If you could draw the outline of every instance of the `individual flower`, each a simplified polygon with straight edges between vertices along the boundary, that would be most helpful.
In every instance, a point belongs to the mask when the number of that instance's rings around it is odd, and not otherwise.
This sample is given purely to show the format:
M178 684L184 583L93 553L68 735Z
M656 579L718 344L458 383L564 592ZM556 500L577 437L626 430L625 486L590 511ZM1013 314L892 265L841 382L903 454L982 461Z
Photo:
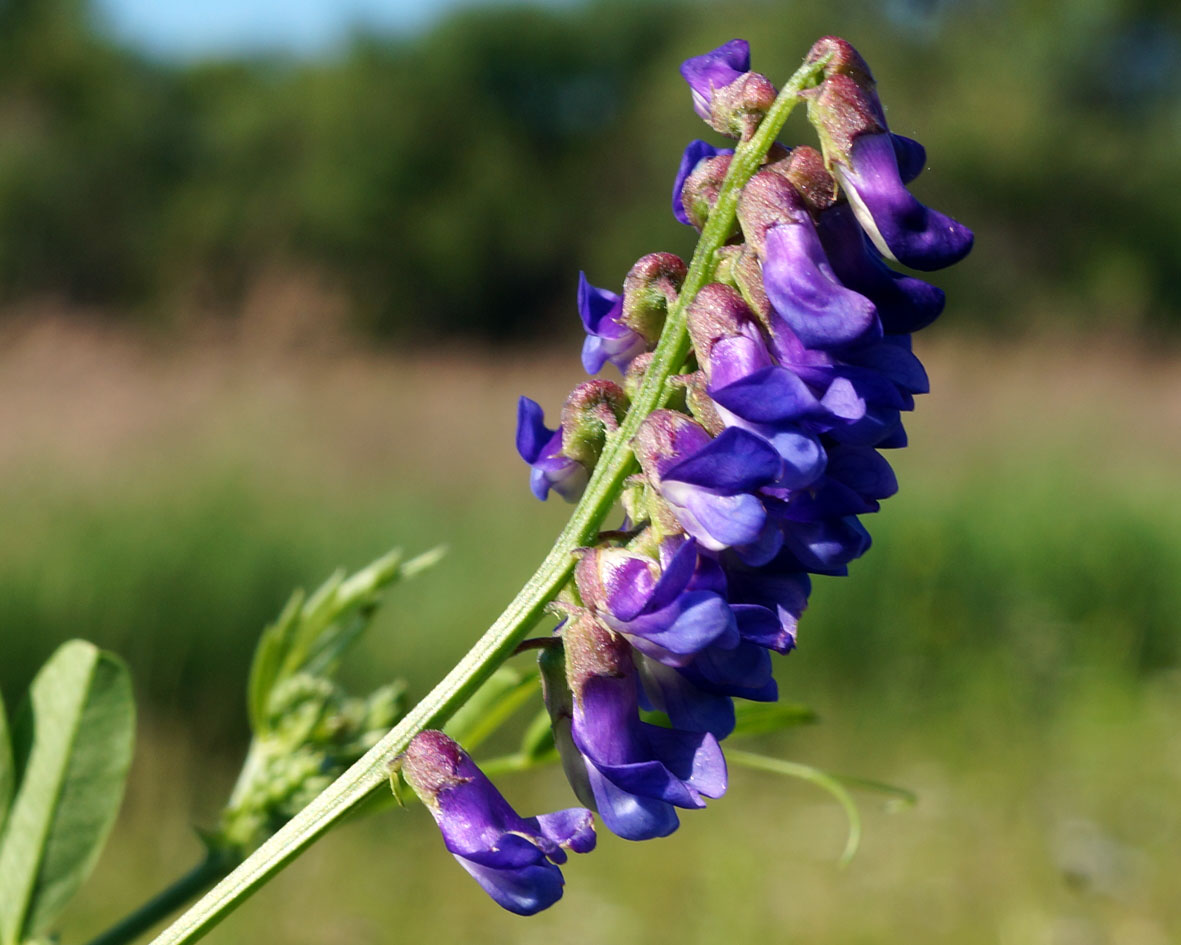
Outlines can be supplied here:
M932 323L943 310L945 299L943 291L919 279L901 274L889 268L863 233L849 204L839 204L821 212L817 222L817 229L823 249L834 273L844 285L871 300L875 307L884 331L891 334L904 334L919 330Z
M736 289L716 283L704 286L687 311L688 326L719 420L727 427L739 427L762 437L779 453L784 465L774 485L799 489L813 482L824 470L825 456L816 433L859 420L866 408L845 378L825 378L815 390L794 371L776 362L768 349L760 326Z
M734 39L707 53L687 60L680 67L681 74L690 87L694 110L706 123L710 122L712 101L715 91L728 86L750 70L750 51L748 42L740 39Z
M624 297L608 290L597 288L589 283L584 273L580 273L577 300L578 311L587 335L582 350L582 363L588 374L597 374L608 361L624 372L633 358L648 349L648 340L620 322Z
M587 613L569 621L563 631L568 687L573 697L570 737L585 770L584 787L607 828L624 839L641 840L669 835L680 825L675 808L695 809L705 807L705 799L724 795L727 784L725 762L716 738L712 734L661 727L640 721L637 672L630 645Z
M809 98L809 116L820 133L825 159L848 199L856 218L878 251L887 258L926 272L956 263L970 251L973 241L972 232L951 218L920 203L907 191L902 174L915 172L917 152L910 143L899 143L886 126L883 110L874 91L847 74L829 74ZM903 154L903 169L899 164L899 151Z
M563 429L552 430L545 426L543 408L528 397L523 396L519 399L516 444L519 455L531 466L530 485L532 492L538 499L545 500L551 488L569 502L575 501L581 494L590 475L586 467L563 453Z
M834 349L881 336L881 327L873 302L842 284L835 274L822 245L805 200L785 177L773 170L763 170L751 178L740 199L738 214L745 236L758 255L762 265L762 280L767 299L778 315L785 320L805 347L815 349Z
M580 807L522 819L460 747L443 732L429 730L418 733L400 759L400 772L422 800L440 827L446 846L460 864L501 907L520 915L531 915L550 906L561 897L564 880L557 865L565 862L567 849L580 854L594 849L595 836L591 812Z
M575 577L581 600L612 629L626 636L636 648L654 658L677 666L689 663L693 655L711 645L732 648L739 642L738 626L724 596L724 589L693 585L698 560L696 543L692 539L682 542L661 561L620 548L600 547L585 550L576 568Z
M623 296L589 285L584 274L580 275L578 307L587 336L582 353L583 366L590 373L597 373L608 360L625 374L634 358L653 348L660 336L669 307L676 299L687 270L682 260L670 253L652 253L640 258L625 277Z
M705 548L716 552L726 547L756 543L766 525L766 512L756 491L780 478L784 463L774 448L761 437L739 428L728 428L715 438L690 418L670 410L657 410L646 418L635 438L634 449L647 479L671 509L684 530Z
M672 194L672 206L674 217L683 224L703 228L716 199L729 165L729 157L734 154L734 149L718 149L701 139L691 141L684 151L674 182Z
M535 497L545 501L551 488L570 502L580 496L603 447L607 433L616 429L628 406L627 396L617 384L603 380L591 380L575 387L563 407L561 425L554 431L545 426L543 409L528 397L519 400L516 442L518 453L531 467L530 484Z

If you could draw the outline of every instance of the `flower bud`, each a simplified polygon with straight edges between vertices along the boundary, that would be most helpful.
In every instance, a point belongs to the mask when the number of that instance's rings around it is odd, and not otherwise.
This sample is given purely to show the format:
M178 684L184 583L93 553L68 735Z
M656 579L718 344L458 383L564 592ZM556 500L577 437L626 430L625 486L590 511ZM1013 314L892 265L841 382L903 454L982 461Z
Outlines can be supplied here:
M625 279L621 323L644 338L650 348L659 340L669 308L675 303L687 272L684 262L673 253L659 252L641 257L633 266Z
M805 58L805 62L811 64L827 59L824 69L825 78L832 75L845 75L867 89L872 89L876 83L868 65L854 47L844 39L830 35L818 39Z

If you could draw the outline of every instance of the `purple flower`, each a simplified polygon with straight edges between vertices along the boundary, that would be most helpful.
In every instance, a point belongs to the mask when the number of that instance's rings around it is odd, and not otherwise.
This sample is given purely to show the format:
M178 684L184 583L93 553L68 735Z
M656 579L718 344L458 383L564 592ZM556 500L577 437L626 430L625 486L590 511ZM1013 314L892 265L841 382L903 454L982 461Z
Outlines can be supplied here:
M973 244L973 233L957 221L922 204L912 196L903 184L891 136L887 133L859 135L853 142L847 165L835 163L834 172L846 194L858 220L877 249L886 257L918 270L929 271L952 265L967 255Z
M635 440L635 451L646 476L670 507L680 524L702 547L715 551L731 546L751 544L759 539L766 523L766 513L755 491L779 478L784 464L776 450L761 437L738 428L726 429L715 439L689 417L667 410L657 410L645 420Z
M943 310L945 298L943 291L919 279L907 276L890 269L868 241L848 204L840 204L821 213L817 226L821 244L835 274L845 286L863 295L873 302L885 332L892 334L910 333L931 324Z
M522 395L519 402L516 441L518 453L531 466L530 485L532 492L538 499L545 500L551 488L568 501L574 501L581 495L589 476L588 470L581 464L563 453L563 432L561 427L553 431L545 426L543 410L536 402Z
M738 627L721 590L693 585L698 558L696 543L690 539L667 549L662 562L621 549L600 547L586 550L576 569L575 578L583 602L614 630L625 635L638 650L671 665L683 665L691 661L692 655L709 646L734 647L739 641Z
M580 273L577 302L580 317L587 333L582 352L582 363L588 374L597 374L608 361L624 372L633 358L648 349L649 343L643 336L622 323L623 297L611 291L594 287L588 282L584 273Z
M881 336L881 328L873 302L843 285L835 275L815 229L808 203L787 178L774 170L762 170L749 181L740 199L738 214L746 239L761 260L762 281L767 300L806 348L829 350Z
M809 115L820 132L827 163L844 191L857 219L873 244L886 258L923 271L939 269L961 260L970 250L974 239L971 231L954 220L921 204L907 190L903 179L921 169L920 154L915 142L889 134L881 105L872 87L847 74L829 74L809 102Z
M502 908L520 915L530 915L550 906L561 897L564 880L556 864L565 862L567 849L581 854L595 848L595 835L591 813L579 807L522 819L460 747L442 732L426 730L417 734L401 758L401 772L432 814L440 828L447 848L464 868Z
M632 653L627 643L589 616L571 621L564 630L569 688L573 695L571 737L586 769L586 786L606 827L625 839L640 840L669 835L680 825L675 808L704 808L706 798L721 797L727 786L725 761L713 734L658 727L639 720L639 685Z
M734 39L707 53L687 60L680 66L680 72L690 87L694 108L699 117L709 123L711 116L711 106L714 91L729 85L750 70L750 51L748 42L740 39Z
M767 231L763 270L764 287L769 301L776 311L790 326L806 347L822 349L839 348L880 335L881 327L874 304L866 297L842 284L835 274L813 225L809 219L799 223L774 226Z
M684 200L684 191L686 182L700 166L702 162L721 156L733 155L734 149L719 149L702 140L693 140L686 148L682 156L672 191L672 208L674 216L678 221L686 225L703 225L705 215L699 214L697 224L690 217L689 210ZM709 195L703 194L711 208L717 196L717 188L720 184L720 178Z

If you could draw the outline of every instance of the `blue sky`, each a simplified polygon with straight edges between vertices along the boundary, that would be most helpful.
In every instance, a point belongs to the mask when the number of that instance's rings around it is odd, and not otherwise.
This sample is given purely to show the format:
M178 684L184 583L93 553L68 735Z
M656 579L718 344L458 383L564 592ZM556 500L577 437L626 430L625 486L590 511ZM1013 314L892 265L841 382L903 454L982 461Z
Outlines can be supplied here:
M428 27L454 8L493 4L501 0L97 0L98 10L111 31L117 36L155 55L187 59L259 51L283 51L307 55L330 50L358 26L399 33L410 33ZM555 6L568 4L572 0L531 0L535 3Z

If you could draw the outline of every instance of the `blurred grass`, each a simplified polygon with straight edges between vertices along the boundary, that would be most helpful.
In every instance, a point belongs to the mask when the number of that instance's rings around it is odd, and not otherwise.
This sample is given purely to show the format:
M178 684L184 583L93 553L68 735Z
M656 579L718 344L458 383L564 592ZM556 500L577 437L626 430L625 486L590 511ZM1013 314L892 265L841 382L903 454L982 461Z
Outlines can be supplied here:
M896 781L920 793L919 807L890 817L868 796L864 851L847 871L834 868L844 830L837 807L811 788L737 770L729 796L661 843L635 845L604 837L599 851L568 866L567 902L529 923L498 914L443 852L429 820L413 810L342 829L214 934L213 941L531 940L913 942L1163 945L1181 934L1175 879L1181 864L1179 690L1181 515L1175 488L1181 385L1176 358L1056 339L1022 349L935 342L919 346L935 388L909 424L913 446L893 456L903 491L869 522L876 546L846 579L819 579L797 652L779 663L783 696L812 703L824 724L765 742L767 749L842 772ZM573 355L518 352L426 352L378 359L353 353L242 351L215 345L181 355L46 324L5 345L0 418L12 435L0 453L0 684L9 700L58 640L78 634L115 649L130 660L145 718L133 784L112 846L65 928L68 942L112 919L198 855L187 824L209 820L230 780L244 733L242 690L254 639L296 584L315 585L336 565L359 566L394 544L415 552L445 541L452 552L438 569L396 590L350 673L360 687L400 673L421 693L464 651L537 563L566 510L532 501L511 444L515 395L528 392L553 411L578 373ZM570 803L557 772L505 780L522 808Z

